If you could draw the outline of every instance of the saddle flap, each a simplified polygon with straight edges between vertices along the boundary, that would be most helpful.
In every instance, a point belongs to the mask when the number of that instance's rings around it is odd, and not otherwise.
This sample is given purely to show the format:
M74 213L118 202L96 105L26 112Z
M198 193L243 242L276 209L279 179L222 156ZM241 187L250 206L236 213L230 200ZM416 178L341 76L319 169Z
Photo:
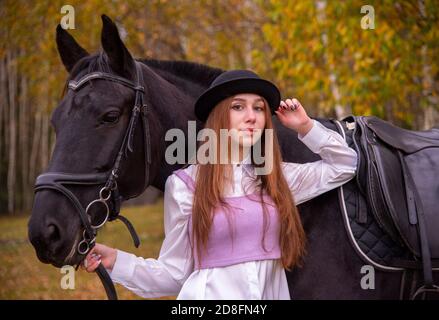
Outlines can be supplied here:
M371 202L376 204L381 203L383 208L377 210L376 215L380 216L385 222L386 229L390 229L393 237L401 237L405 244L415 255L420 256L420 248L418 240L418 233L417 226L411 223L409 208L411 202L408 202L403 171L398 154L397 150L385 147L375 140L371 147L371 152L374 158L371 162L375 165L370 170L371 174L376 174L377 181L371 181L371 188L375 188L380 189L375 193L369 191L369 198ZM398 231L393 235L395 229Z
M437 174L439 171L439 148L428 148L418 152L404 157L405 164L410 172L419 196L420 205L422 205L422 209L426 223L427 236L429 240L431 255L433 259L439 259L439 180Z

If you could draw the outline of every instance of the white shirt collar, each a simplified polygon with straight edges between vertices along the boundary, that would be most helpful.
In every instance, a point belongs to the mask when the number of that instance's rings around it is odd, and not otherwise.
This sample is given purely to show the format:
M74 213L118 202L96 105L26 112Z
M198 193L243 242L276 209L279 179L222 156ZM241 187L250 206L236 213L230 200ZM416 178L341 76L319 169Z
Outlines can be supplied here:
M232 164L233 170L236 173L242 173L234 176L239 180L240 180L242 175L254 176L254 168L251 161L251 156L250 151L245 158L240 162L235 164Z
M251 164L251 156L250 151L246 156L241 162L232 164L233 168L242 166L243 165L247 164Z

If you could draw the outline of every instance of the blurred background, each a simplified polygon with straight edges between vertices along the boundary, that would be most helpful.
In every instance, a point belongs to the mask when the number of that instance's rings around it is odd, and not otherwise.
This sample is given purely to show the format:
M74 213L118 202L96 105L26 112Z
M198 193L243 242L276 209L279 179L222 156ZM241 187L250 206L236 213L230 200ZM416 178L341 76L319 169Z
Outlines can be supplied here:
M60 270L39 263L27 239L26 225L32 203L34 178L46 168L56 138L50 124L50 114L60 100L67 75L58 55L55 40L55 28L67 14L60 11L67 4L74 8L74 29L68 30L83 48L90 52L100 51L101 14L106 14L117 23L123 40L134 57L193 61L224 69L241 68L251 69L278 85L284 98L297 97L313 117L343 118L348 115L375 115L402 127L415 130L424 130L439 125L439 2L435 0L368 1L352 0L340 1L318 0L286 1L236 0L210 0L202 1L180 0L110 1L97 0L81 1L46 1L2 0L0 4L0 283L0 299L73 298L106 298L97 277L80 273L84 290L65 291L59 287ZM157 257L162 239L162 200L160 191L149 187L143 196L126 204L122 212L131 217L143 237L143 246L134 253L147 257ZM109 225L103 232L104 242L121 244L133 252L129 236L122 227ZM121 297L133 298L126 290Z

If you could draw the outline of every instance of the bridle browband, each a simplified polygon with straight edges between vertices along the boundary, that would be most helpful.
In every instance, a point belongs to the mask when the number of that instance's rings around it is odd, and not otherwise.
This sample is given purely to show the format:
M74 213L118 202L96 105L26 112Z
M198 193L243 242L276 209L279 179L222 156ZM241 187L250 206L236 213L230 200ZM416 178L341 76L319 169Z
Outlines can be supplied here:
M82 260L94 245L98 230L108 221L119 219L126 225L134 241L134 245L138 247L140 243L139 239L131 223L124 217L119 214L121 201L126 200L120 195L117 182L121 162L123 157L128 157L128 152L132 153L134 134L139 116L141 117L145 145L144 150L146 163L143 190L149 185L149 176L151 161L151 147L150 130L147 113L148 109L144 97L145 91L142 72L140 63L136 61L136 83L124 78L110 73L100 72L88 73L77 81L71 80L68 84L68 88L76 92L93 80L106 80L121 84L135 91L135 102L132 110L131 117L118 153L114 163L112 169L104 173L77 174L58 172L46 172L37 177L35 185L35 193L44 190L51 190L59 192L68 198L78 213L84 228L81 240L76 249L77 253L84 256ZM99 192L99 198L92 201L84 208L76 197L65 185L103 185ZM104 267L100 263L97 272L110 299L117 299L117 295L112 281ZM105 219L92 226L90 211L91 207L101 205L106 209ZM108 201L112 202L113 211L110 212ZM126 197L127 199L138 195Z

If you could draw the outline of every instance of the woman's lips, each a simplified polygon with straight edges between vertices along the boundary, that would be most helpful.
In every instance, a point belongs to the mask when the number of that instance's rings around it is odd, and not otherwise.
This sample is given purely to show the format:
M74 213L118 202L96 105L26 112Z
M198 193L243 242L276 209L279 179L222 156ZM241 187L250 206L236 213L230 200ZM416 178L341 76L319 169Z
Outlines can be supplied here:
M241 131L248 133L253 134L254 130L255 129L242 129Z

